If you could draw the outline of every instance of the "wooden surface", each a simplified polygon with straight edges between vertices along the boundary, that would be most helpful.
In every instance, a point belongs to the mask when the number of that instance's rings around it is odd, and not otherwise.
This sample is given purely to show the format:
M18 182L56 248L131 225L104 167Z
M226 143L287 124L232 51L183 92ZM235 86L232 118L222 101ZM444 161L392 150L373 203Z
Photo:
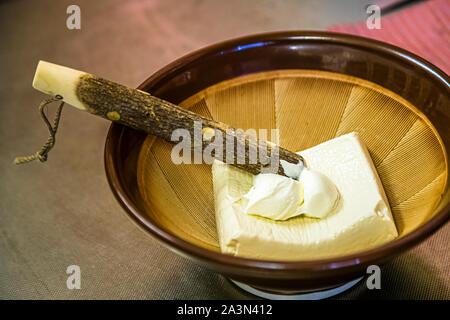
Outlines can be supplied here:
M291 29L323 29L334 24L362 20L364 7L369 1L282 1L214 1L172 0L132 1L106 0L96 1L78 0L82 15L82 29L71 31L65 27L66 9L74 1L43 1L10 0L0 2L0 101L0 177L0 298L43 299L115 298L162 299L252 299L225 279L171 252L143 233L130 221L112 195L105 177L103 163L103 148L109 123L73 108L64 108L56 145L45 164L36 163L16 168L12 163L13 157L36 151L45 140L47 133L36 108L43 95L30 87L38 59L72 66L130 86L135 87L156 70L184 54L211 43L251 33ZM382 273L382 290L367 290L363 283L337 298L382 298L450 298L449 269L449 224L420 246L387 264ZM82 274L82 290L68 290L66 268L74 264L80 265Z
M173 145L172 135L175 130L183 129L189 132L189 158L194 157L193 153L205 154L208 149L219 147L223 151L210 153L216 160L228 163L252 174L259 174L265 169L274 169L270 172L286 175L279 161L283 160L293 164L297 164L304 159L299 155L287 149L273 145L265 140L271 137L266 137L259 141L253 136L249 136L239 132L240 127L234 127L225 122L221 122L163 100L139 90L136 90L90 74L86 74L80 77L76 87L77 97L90 113L160 138ZM212 138L206 138L203 130L212 130ZM196 134L195 122L200 123L202 130ZM229 152L226 145L231 141L234 148ZM254 99L254 103L248 100L248 104L258 103L259 99ZM216 143L215 135L223 137ZM237 150L244 150L242 154L238 155ZM245 119L246 115L242 113L242 118ZM273 165L269 160L277 162ZM194 139L200 139L199 143ZM197 134L201 136L196 138Z

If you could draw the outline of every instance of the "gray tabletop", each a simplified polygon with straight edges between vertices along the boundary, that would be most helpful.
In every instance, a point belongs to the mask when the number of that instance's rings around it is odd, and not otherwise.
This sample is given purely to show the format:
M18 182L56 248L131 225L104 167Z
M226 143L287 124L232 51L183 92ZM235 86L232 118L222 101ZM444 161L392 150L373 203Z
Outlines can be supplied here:
M37 111L37 105L45 96L31 88L31 84L37 62L41 59L87 71L129 86L135 87L157 70L173 60L193 50L222 40L253 33L294 29L324 29L334 24L364 20L364 6L371 1L298 1L234 0L220 1L182 0L126 1L113 0L91 1L38 1L0 1L0 151L0 299L251 299L255 297L240 290L223 277L201 267L161 246L158 242L141 231L128 219L114 198L107 183L103 165L103 149L109 122L68 107L64 109L55 149L50 154L48 162L17 166L12 165L13 157L35 152L46 139L47 131ZM336 298L415 298L450 299L449 224L422 244L385 265L382 271L382 290L367 290L364 282ZM66 26L66 9L71 4L77 4L81 10L81 30L69 30ZM81 290L69 290L66 285L68 265L78 265L81 270Z

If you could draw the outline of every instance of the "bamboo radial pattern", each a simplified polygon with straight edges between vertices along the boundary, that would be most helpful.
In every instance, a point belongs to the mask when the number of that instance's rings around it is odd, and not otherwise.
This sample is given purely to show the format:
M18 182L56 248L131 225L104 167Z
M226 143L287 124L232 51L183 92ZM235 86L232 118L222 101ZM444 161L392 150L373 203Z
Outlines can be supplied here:
M226 81L210 87L183 101L182 106L202 115L245 130L251 128L279 129L279 145L293 151L299 151L333 138L356 130L368 147L389 200L400 236L407 234L431 218L441 200L447 179L446 162L444 148L436 131L429 121L411 104L396 94L370 82L345 75L310 70L285 70L253 74ZM138 162L138 184L149 214L163 227L181 238L212 250L219 251L215 220L211 167L205 164L175 165L171 160L172 145L149 135L142 146Z

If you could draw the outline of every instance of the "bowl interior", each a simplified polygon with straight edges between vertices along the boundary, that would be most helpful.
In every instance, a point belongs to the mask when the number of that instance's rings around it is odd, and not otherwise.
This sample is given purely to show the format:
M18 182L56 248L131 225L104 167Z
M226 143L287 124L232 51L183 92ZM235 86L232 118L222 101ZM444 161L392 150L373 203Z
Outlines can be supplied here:
M180 105L204 116L227 123L236 128L247 129L279 129L279 145L294 151L299 151L333 138L356 130L367 146L387 194L400 236L404 236L425 223L436 213L444 192L448 174L445 147L436 130L424 114L400 96L374 83L347 75L323 71L296 69L263 72L239 77L213 85L184 100ZM175 165L171 160L172 144L148 135L138 153L137 178L139 192L144 202L145 213L163 229L183 239L210 250L220 251L216 232L211 167L205 164Z

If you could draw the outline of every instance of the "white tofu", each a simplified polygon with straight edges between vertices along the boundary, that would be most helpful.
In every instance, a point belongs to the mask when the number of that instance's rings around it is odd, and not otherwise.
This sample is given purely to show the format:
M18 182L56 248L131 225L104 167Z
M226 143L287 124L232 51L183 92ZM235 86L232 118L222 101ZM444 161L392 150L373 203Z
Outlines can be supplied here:
M215 160L212 166L216 219L221 251L231 255L261 259L290 260L304 260L340 256L376 247L394 239L398 235L385 192L366 148L356 133L351 133L323 143L309 149L299 152L304 158L308 167L318 171L329 177L337 187L341 197L338 207L324 219L319 219L302 216L292 218L286 221L276 221L244 213L239 199L248 192L252 184L253 176L243 171Z

